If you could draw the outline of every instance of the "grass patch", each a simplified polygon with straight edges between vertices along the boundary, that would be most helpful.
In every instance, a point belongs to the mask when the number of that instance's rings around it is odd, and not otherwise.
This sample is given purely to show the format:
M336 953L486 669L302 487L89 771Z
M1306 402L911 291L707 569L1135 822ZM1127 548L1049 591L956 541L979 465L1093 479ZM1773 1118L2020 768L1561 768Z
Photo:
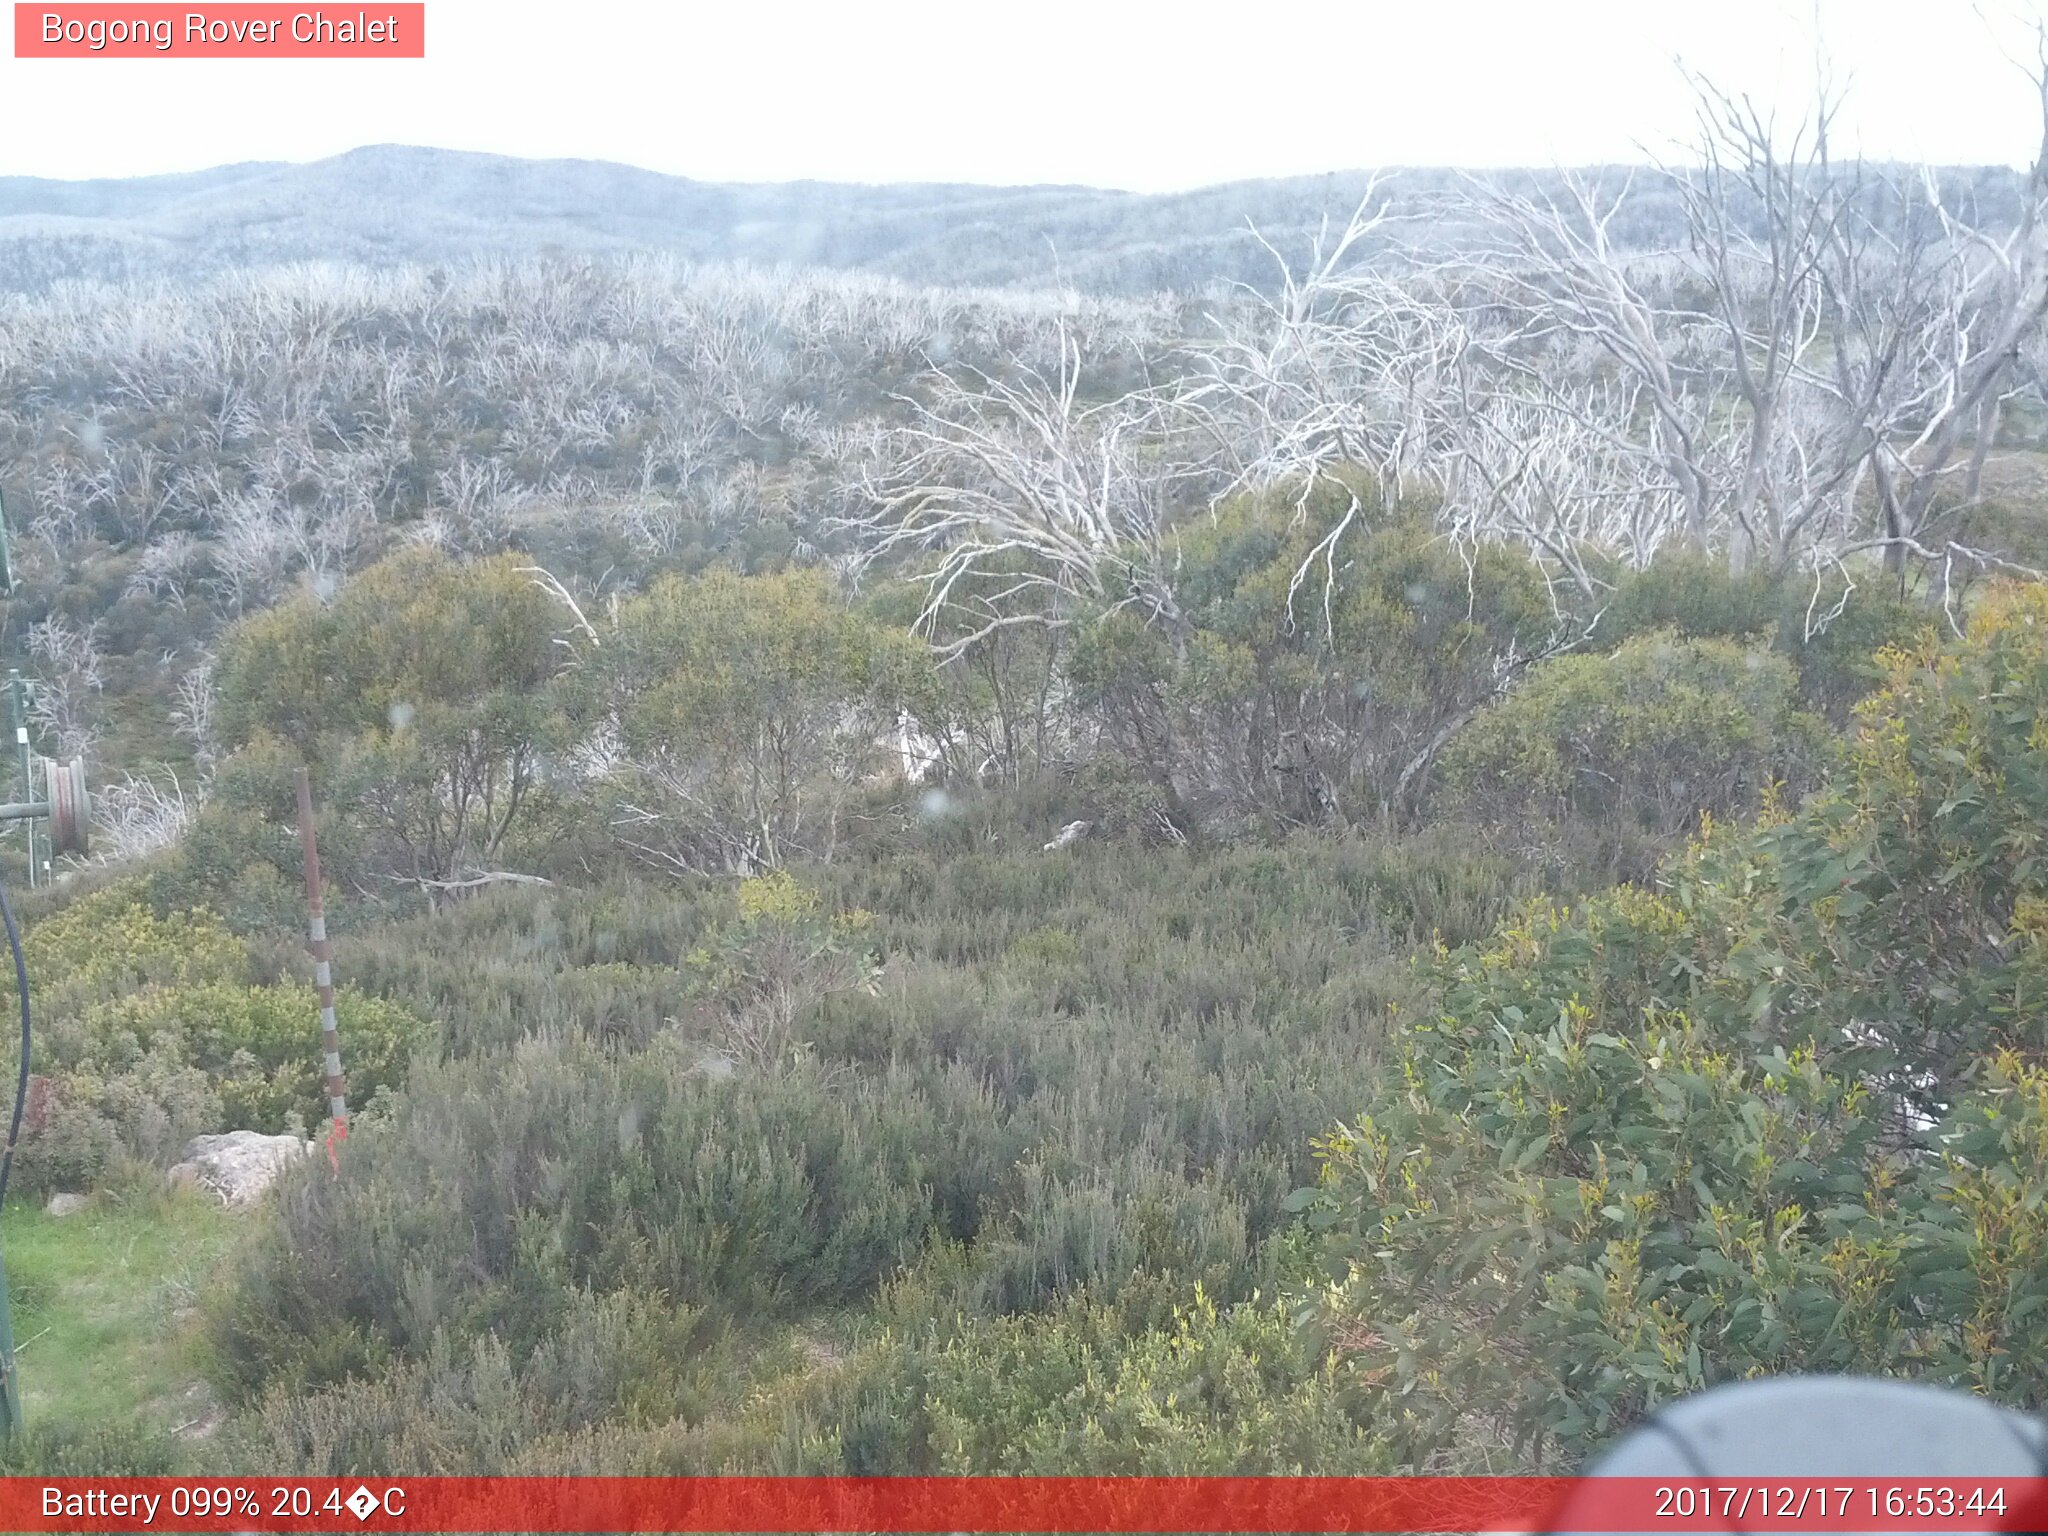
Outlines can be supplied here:
M26 1424L34 1431L101 1430L120 1426L161 1433L195 1427L212 1417L212 1395L204 1380L204 1342L195 1304L246 1223L209 1196L181 1191L122 1200L102 1194L85 1210L61 1219L21 1203L0 1212L0 1246L4 1246Z

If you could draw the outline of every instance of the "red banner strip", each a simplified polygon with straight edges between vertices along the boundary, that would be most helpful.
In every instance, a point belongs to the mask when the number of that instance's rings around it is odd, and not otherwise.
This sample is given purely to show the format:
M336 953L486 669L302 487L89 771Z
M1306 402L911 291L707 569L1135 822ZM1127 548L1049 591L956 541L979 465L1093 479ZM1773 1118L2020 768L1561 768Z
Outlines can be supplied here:
M1048 1533L1706 1531L1986 1531L2047 1529L2048 1478L1862 1478L1074 1478L368 1478L355 1479L0 1479L0 1530L55 1532L263 1531L268 1532L1044 1532Z
M425 58L425 4L372 1L367 6L315 6L263 3L217 3L196 5L40 3L18 0L14 7L14 54L20 58Z

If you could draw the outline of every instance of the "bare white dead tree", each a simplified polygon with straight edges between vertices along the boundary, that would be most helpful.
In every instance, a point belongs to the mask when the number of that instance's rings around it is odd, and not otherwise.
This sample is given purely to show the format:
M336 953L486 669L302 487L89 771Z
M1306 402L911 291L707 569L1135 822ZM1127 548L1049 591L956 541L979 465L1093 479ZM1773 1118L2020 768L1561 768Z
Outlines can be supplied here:
M94 829L93 863L117 864L141 858L176 844L198 810L198 796L189 796L175 771L165 766L152 775L127 774L119 782L100 785L93 793Z
M195 577L205 567L206 551L197 536L183 529L172 531L143 546L128 584L128 592L183 608Z
M1178 624L1163 536L1178 474L1154 453L1156 406L1144 397L1124 396L1093 405L1082 400L1083 358L1079 343L1063 338L1059 371L1051 378L1024 367L1014 380L965 369L965 381L940 370L930 375L927 400L909 400L915 422L900 433L903 456L895 470L870 488L871 508L833 521L833 530L854 536L868 563L903 555L929 555L919 625L936 639L941 657L957 656L1002 628L1020 625L1059 626L1069 621L1061 599L1079 595L1115 606L1135 605L1151 617Z
M209 773L218 754L219 739L216 727L216 700L213 657L203 656L180 676L170 716L172 730L191 744L194 758L203 775Z
M1839 101L1823 87L1810 117L1786 131L1752 104L1699 83L1698 166L1658 171L1685 208L1689 243L1660 260L1619 248L1609 232L1629 193L1603 199L1589 182L1567 180L1565 196L1545 199L1474 182L1472 194L1493 236L1467 259L1472 279L1521 316L1525 348L1496 354L1527 377L1529 394L1566 430L1599 438L1662 478L1676 499L1686 540L1741 564L1795 565L1816 545L1834 556L1880 547L1896 565L1910 552L1941 560L1925 538L1932 517L1976 502L2002 404L2021 383L2015 361L2048 310L2048 55L2034 76L2045 133L2013 227L1995 233L1951 208L1932 172L1909 182L1832 159L1828 135ZM1604 373L1625 383L1636 408L1625 420L1585 409L1585 372L1558 368L1552 338L1592 348ZM1864 491L1874 487L1879 522L1872 528ZM1588 479L1585 492L1605 497L1615 487Z
M1894 569L1910 554L1932 560L1934 544L1972 561L1981 554L1934 534L1938 521L1981 502L1984 469L2008 401L2029 382L2021 364L2048 314L2048 41L2033 79L2041 100L2043 138L2024 185L2018 222L2002 234L1973 224L1953 209L1932 172L1918 178L1927 219L1870 253L1845 245L1833 276L1842 345L1830 385L1863 412L1880 521L1860 547L1882 548Z
M1626 433L1641 411L1638 391L1622 379L1597 377L1532 392L1516 373L1489 370L1470 357L1445 396L1441 448L1431 467L1441 495L1440 522L1454 537L1479 543L1507 539L1522 545L1566 578L1582 599L1598 597L1601 556L1618 554L1628 567L1644 568L1683 523L1684 510L1676 490L1641 456L1624 446Z
M98 738L97 701L105 683L104 660L100 645L98 620L78 627L55 615L29 626L25 640L35 679L29 711L31 724L54 740L57 757L67 758L88 753Z
M593 650L600 646L601 638L572 592L555 574L542 566L518 566L518 572L530 577L536 587L567 610L575 628ZM559 636L556 642L574 653L575 643Z
M1275 263L1278 289L1270 294L1241 285L1231 306L1209 313L1214 338L1190 349L1190 367L1171 399L1179 423L1214 453L1223 471L1219 496L1285 483L1307 493L1333 470L1370 470L1395 487L1419 473L1431 454L1436 397L1469 339L1463 320L1411 271L1395 277L1357 266L1352 257L1389 223L1388 204L1377 177L1347 223L1334 236L1326 223L1300 270L1253 230Z

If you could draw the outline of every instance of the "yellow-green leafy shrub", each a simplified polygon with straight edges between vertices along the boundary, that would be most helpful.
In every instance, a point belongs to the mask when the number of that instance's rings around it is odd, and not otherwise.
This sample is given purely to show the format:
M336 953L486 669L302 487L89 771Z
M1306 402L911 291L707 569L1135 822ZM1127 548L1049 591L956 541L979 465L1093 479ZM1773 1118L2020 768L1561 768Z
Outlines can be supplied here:
M163 1167L197 1134L238 1128L276 1132L325 1117L324 1074L316 993L308 982L258 985L248 948L215 913L202 908L163 914L148 905L140 879L100 889L30 925L25 942L35 1026L31 1090L17 1170L25 1188L92 1187L132 1162ZM336 997L345 1066L357 1104L399 1081L425 1025L397 1004L343 990ZM0 997L8 1017L18 1006L10 967Z
M2048 1069L2044 1069L2043 905L2048 893L2048 588L2014 586L1992 594L1959 644L1892 651L1831 789L1750 831L1716 830L1663 869L1655 894L1624 888L1571 913L1540 905L1486 943L1444 959L1442 1009L1408 1034L1398 1084L1322 1142L1323 1180L1293 1199L1319 1227L1337 1285L1324 1305L1354 1340L1353 1367L1399 1405L1404 1456L1474 1459L1501 1445L1578 1455L1666 1399L1751 1373L1818 1370L1926 1376L2031 1405L2048 1386Z
M1726 819L1755 811L1775 784L1805 781L1823 738L1820 722L1799 710L1797 673L1791 661L1762 647L1717 639L1686 639L1667 629L1631 638L1612 653L1567 655L1541 665L1509 696L1489 708L1452 742L1442 758L1440 801L1499 825L1520 825L1532 820L1627 828L1667 839L1695 827L1702 812Z

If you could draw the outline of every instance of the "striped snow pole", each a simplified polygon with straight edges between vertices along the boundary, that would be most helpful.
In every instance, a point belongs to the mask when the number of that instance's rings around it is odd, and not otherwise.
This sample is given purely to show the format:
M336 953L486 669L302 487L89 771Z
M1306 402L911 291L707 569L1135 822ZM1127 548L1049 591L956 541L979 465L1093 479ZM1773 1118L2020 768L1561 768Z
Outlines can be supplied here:
M347 1109L338 1038L331 960L331 946L326 930L310 783L307 769L303 765L296 770L295 783L299 829L303 853L309 913L310 948L315 962L315 981L320 1012L321 1036L330 1113L333 1121L328 1153L333 1156L333 1141L346 1135Z

